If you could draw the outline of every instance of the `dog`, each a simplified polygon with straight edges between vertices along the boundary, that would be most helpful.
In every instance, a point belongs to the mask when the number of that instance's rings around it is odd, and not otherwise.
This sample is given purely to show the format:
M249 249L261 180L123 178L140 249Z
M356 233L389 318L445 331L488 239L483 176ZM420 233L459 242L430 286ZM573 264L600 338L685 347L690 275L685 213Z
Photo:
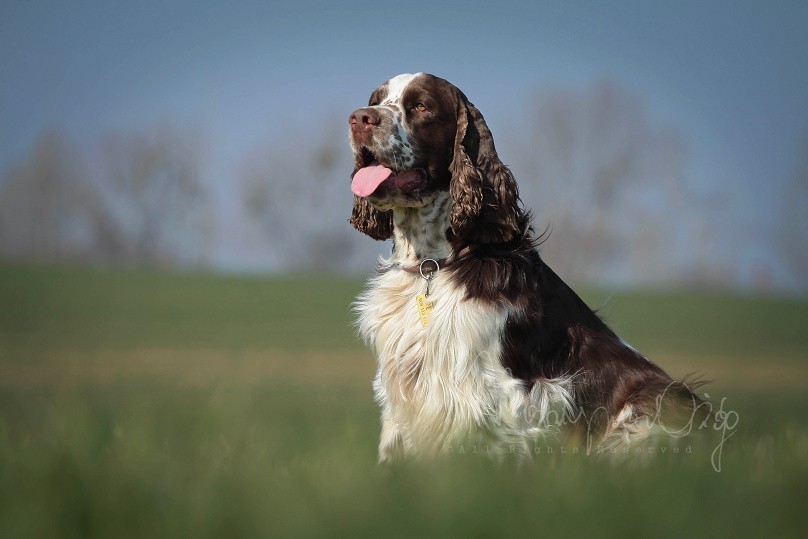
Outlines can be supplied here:
M494 454L529 454L537 439L551 433L610 445L635 443L651 435L663 409L691 410L701 402L686 383L676 380L616 335L541 258L529 213L522 206L515 178L497 154L492 136L480 112L457 87L433 74L400 74L374 90L367 105L350 114L350 144L356 161L351 183L354 200L350 224L375 240L393 239L392 255L381 259L377 271L354 303L359 334L378 359L378 369L372 386L381 410L380 462L409 456L445 454L464 443L477 444Z

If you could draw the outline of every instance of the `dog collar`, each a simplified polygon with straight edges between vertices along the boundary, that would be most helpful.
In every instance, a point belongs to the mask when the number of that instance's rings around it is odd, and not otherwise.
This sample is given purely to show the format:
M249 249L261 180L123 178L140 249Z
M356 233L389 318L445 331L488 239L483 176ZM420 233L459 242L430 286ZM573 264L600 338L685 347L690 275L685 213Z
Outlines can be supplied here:
M429 279L440 270L450 267L468 257L472 250L468 247L465 247L455 255L439 259L429 258L424 258L417 264L412 265L394 264L389 267L399 269L409 273L418 274L425 279Z

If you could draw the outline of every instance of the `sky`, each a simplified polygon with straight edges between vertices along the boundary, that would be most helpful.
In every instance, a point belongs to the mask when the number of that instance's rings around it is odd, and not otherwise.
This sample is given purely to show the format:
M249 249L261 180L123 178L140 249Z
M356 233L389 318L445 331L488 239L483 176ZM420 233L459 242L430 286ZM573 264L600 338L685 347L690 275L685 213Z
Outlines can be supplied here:
M494 134L507 133L536 91L552 87L583 88L602 78L614 78L644 100L654 121L680 130L689 142L688 179L697 189L726 196L739 233L759 236L755 248L765 257L766 234L777 218L777 206L796 170L808 128L808 2L689 1L549 2L540 1L456 2L314 1L141 1L137 2L6 0L0 4L0 178L27 155L42 132L53 128L79 140L91 140L106 132L165 123L194 126L211 138L213 170L222 178L218 188L226 200L228 178L244 149L292 133L307 133L325 117L363 105L372 89L388 78L403 72L429 71L456 83L484 113ZM232 211L232 202L223 201L224 212Z

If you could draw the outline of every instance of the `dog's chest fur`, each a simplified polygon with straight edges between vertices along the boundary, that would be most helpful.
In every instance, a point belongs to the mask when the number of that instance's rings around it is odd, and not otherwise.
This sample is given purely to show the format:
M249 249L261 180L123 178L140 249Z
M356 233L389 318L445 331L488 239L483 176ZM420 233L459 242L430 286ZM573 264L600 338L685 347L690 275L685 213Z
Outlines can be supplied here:
M517 382L509 377L500 363L500 330L503 326L506 313L464 298L464 291L453 285L439 272L430 285L429 299L434 305L425 328L422 324L415 298L426 290L426 283L420 276L397 269L390 269L371 280L368 288L359 298L357 304L359 332L378 359L378 371L374 383L374 391L383 413L400 428L402 445L416 451L435 451L472 434L487 431L495 426L491 423L504 415L513 415L508 402L503 402L502 396L513 392Z

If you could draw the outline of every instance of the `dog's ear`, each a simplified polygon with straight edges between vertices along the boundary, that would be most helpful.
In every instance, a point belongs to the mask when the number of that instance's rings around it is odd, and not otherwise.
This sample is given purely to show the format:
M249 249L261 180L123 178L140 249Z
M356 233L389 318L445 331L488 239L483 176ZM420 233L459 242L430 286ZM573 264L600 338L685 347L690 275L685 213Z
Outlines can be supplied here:
M504 243L520 236L524 233L526 222L515 180L509 168L501 162L496 152L492 136L481 114L474 105L470 103L463 93L457 90L457 127L451 171L450 193L453 203L450 223L454 236L463 243Z
M373 207L365 198L354 196L354 203L351 217L348 222L355 228L376 240L388 240L392 234L393 226L393 221L392 210L382 211Z

